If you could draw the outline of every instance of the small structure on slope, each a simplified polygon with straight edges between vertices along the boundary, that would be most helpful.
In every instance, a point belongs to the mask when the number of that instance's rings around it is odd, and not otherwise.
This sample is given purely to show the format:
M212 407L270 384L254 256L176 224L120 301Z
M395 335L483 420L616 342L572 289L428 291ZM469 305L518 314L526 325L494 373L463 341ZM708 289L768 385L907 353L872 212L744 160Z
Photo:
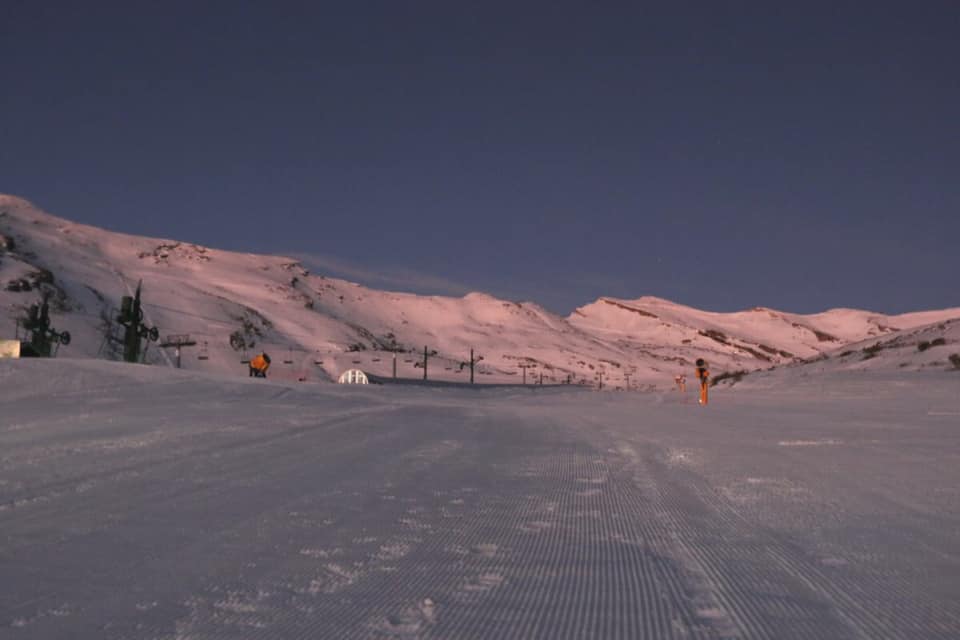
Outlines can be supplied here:
M0 359L5 358L20 358L21 344L20 340L0 340Z
M339 384L369 384L369 380L366 374L362 370L353 368L346 371L341 374L338 380Z

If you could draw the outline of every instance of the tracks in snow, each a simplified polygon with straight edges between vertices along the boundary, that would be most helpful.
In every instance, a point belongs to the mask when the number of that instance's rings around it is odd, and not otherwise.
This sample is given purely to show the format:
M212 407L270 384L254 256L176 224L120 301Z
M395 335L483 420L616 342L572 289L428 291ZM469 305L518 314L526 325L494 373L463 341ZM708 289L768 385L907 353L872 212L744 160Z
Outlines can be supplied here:
M55 554L40 603L7 597L0 621L37 637L158 638L464 638L627 639L948 638L960 628L956 604L934 609L918 605L910 584L890 570L852 567L842 556L825 558L809 551L808 541L769 530L690 467L697 456L600 426L438 409L425 420L406 420L399 411L349 413L323 421L288 421L283 429L214 431L199 440L152 440L135 449L138 475L127 476L129 460L110 470L76 466L66 478L33 486L36 502L10 508L0 516L18 518L8 542L30 563L4 560L25 579L43 571L45 555ZM90 584L57 584L60 563L89 578Z

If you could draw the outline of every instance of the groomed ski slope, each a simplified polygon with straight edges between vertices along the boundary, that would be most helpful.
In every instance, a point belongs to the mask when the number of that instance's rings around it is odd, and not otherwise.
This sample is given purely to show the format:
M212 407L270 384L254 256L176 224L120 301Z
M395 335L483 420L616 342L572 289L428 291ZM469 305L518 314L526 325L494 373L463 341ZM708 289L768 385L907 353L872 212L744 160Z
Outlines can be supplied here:
M0 361L0 638L86 639L309 638L678 638L960 638L960 372L834 372L761 389L715 389L709 407L699 407L689 393L599 393L576 389L477 389L295 385L98 361Z

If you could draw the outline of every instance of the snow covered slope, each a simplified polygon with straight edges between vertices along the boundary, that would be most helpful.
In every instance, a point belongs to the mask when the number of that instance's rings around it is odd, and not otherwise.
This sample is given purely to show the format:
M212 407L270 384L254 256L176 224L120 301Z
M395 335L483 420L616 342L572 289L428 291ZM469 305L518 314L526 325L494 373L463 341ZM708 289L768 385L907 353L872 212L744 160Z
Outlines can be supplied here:
M51 292L53 328L72 332L73 343L59 351L65 357L117 357L117 346L104 339L122 295L128 295L142 279L146 323L159 328L161 335L189 334L199 345L183 350L183 368L246 375L245 359L255 351L266 350L273 358L272 376L283 379L330 380L351 366L390 377L395 356L399 377L422 378L422 349L429 349L428 374L434 380L467 381L470 349L483 358L477 370L478 382L527 382L597 384L602 376L606 388L669 386L675 373L689 373L695 358L706 357L715 372L758 368L809 358L854 341L960 316L960 308L891 317L862 311L834 310L808 317L763 309L730 314L709 313L654 298L627 301L603 298L564 319L531 302L516 303L477 292L458 298L377 291L343 280L313 274L291 258L227 252L182 242L120 234L78 224L44 213L23 199L0 195L0 338L13 338L16 322L44 291ZM174 355L151 345L146 361L170 364ZM241 338L248 348L232 348L230 337Z
M569 318L571 324L585 331L634 348L664 355L679 355L689 361L702 357L725 368L756 368L761 362L767 366L814 358L846 344L959 317L960 308L891 316L851 309L835 309L812 315L791 314L761 307L734 313L715 313L698 310L654 297L644 297L631 301L606 298L576 310Z
M826 389L817 378L771 389L718 388L709 407L697 405L693 392L599 394L576 388L375 388L301 384L103 361L0 360L0 638L66 640L210 638L451 639L629 640L747 638L759 640L881 638L943 640L960 638L960 467L957 463L960 372L952 379L935 370L829 374Z
M941 373L947 379L960 383L960 317L910 329L906 329L846 345L808 361L791 364L768 371L753 372L745 376L735 376L719 382L719 384L736 385L740 388L760 387L764 388L794 386L800 382L813 378L826 380L841 377L857 377L869 373L895 374L899 372L929 372L933 374Z

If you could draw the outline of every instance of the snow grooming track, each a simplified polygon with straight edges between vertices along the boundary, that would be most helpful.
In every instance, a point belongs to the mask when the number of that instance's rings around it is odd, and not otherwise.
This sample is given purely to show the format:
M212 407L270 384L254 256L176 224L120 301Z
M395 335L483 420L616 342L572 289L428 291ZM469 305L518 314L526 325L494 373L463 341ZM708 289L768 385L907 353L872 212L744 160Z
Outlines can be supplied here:
M157 384L147 402L141 390L95 384L100 394L86 400L80 388L44 399L43 412L14 402L0 431L0 527L0 638L173 640L233 638L440 639L626 639L957 638L960 608L950 597L960 561L954 537L960 498L951 461L956 429L922 407L925 422L905 428L896 414L885 429L860 410L808 428L809 412L782 426L783 406L732 410L718 402L704 422L701 407L657 402L641 394L593 394L576 391L444 390L304 388L182 380ZM781 446L780 442L827 442L838 446ZM902 488L904 477L921 482L923 489ZM877 468L904 469L882 478Z
M697 480L693 474L680 472L684 476L680 482L676 467L668 468L660 452L648 451L638 463L638 480L651 505L650 523L647 528L655 548L662 548L664 553L679 559L684 568L687 595L695 605L694 618L696 627L711 629L721 638L834 638L859 637L813 598L808 600L797 598L797 585L777 571L771 571L764 558L769 543L752 526L725 513L723 505L703 501L700 488L690 484Z
M636 478L654 507L649 532L668 555L678 558L685 567L700 622L708 621L720 637L771 638L944 638L955 637L951 631L960 628L960 620L955 611L931 611L932 607L905 606L916 598L906 586L898 583L896 574L860 575L829 571L831 565L842 567L847 563L819 561L791 542L743 518L714 488L695 474L669 464L670 455L652 449L637 464L644 469Z
M618 442L579 465L589 465L573 479L592 489L573 491L568 473L552 473L554 487L564 487L553 510L561 530L576 543L568 560L578 566L580 556L593 547L593 581L587 579L590 569L579 571L571 581L580 594L599 588L608 579L598 567L606 567L605 546L596 541L631 541L645 552L639 557L625 558L614 552L615 568L629 576L616 587L637 597L635 612L642 612L644 628L634 629L629 611L623 619L606 595L594 599L607 609L602 620L576 619L577 602L560 596L555 600L558 616L567 621L543 633L544 637L597 633L597 637L850 638L912 638L921 629L924 638L949 638L960 625L955 607L919 606L910 585L897 579L904 571L862 572L811 554L788 538L744 518L702 477L675 464L671 451L641 440L637 446ZM652 584L634 582L650 575L644 568L652 556L661 562ZM672 610L670 631L665 630L655 614L664 609ZM671 593L666 606L644 599L648 593ZM587 517L587 530L573 524L581 517ZM603 442L592 428L592 441ZM933 530L944 527L942 523L930 523ZM908 548L912 541L904 539L901 548ZM940 554L956 563L955 556Z
M661 514L665 521L674 523L678 555L691 558L695 566L710 582L720 603L745 632L744 637L799 638L954 638L947 630L960 628L960 620L954 611L931 611L926 607L917 607L908 587L898 582L898 574L855 574L849 571L831 571L831 566L849 570L845 562L826 561L813 555L783 536L769 531L744 517L708 483L693 473L668 469L662 463L662 455L655 455L648 459L653 474L665 478L669 473L678 477L659 486L668 490L660 499L667 512ZM683 522L699 512L704 515L691 527Z
M584 443L570 442L554 446L538 442L531 453L500 451L489 471L473 479L488 484L481 493L468 486L453 492L464 505L464 514L448 518L452 526L436 526L414 552L403 559L421 568L406 585L405 604L388 612L375 611L366 632L385 637L491 638L724 638L723 629L729 625L691 599L688 570L674 559L654 551L646 527L651 512L639 492L632 487L632 477L614 473L626 465L616 456L610 459ZM390 601L371 583L373 590L355 594L366 602ZM344 630L340 638L367 637L363 631ZM421 613L425 602L431 603L429 620ZM472 463L465 458L457 466L468 468ZM487 435L497 428L489 425Z

